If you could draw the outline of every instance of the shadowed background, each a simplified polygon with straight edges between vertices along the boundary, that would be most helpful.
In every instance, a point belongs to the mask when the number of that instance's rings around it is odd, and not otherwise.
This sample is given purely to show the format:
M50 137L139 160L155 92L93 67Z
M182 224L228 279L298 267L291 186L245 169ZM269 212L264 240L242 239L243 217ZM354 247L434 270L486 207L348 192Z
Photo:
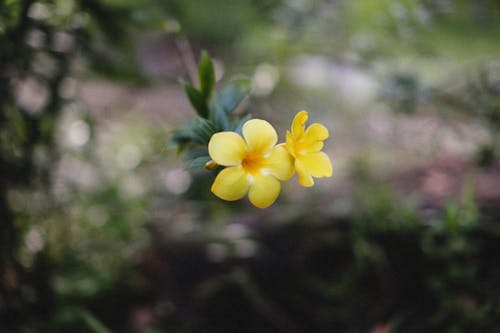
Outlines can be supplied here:
M500 252L500 137L500 5L494 0L391 0L322 1L302 0L183 0L0 0L0 332L497 332L500 315L500 272L497 262ZM245 200L228 203L209 193L214 176L209 170L186 170L182 156L166 144L172 131L196 116L177 79L183 78L196 84L196 66L203 49L214 58L218 86L242 77L252 79L252 92L237 111L270 121L278 130L280 143L296 112L306 108L312 122L324 123L331 133L324 146L333 163L334 177L317 180L313 188L299 187L296 177L286 184L273 207L259 211Z

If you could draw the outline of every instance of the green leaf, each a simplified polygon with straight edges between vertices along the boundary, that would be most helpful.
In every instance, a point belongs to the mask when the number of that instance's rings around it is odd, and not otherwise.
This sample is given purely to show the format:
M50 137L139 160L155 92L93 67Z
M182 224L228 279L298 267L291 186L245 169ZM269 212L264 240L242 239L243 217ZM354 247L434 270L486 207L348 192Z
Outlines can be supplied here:
M203 118L197 118L196 120L196 124L193 129L194 133L199 137L201 138L204 145L208 145L208 143L213 134L215 134L217 131L215 127L210 121Z
M171 136L168 141L167 144L168 147L172 147L176 146L183 145L190 143L195 142L201 143L201 138L198 138L194 132L192 130L185 127L183 127L173 131Z
M212 93L212 91L215 85L215 73L213 63L207 52L203 50L201 57L198 67L198 73L200 85L200 90L202 95L207 102Z
M233 128L232 131L242 134L242 128L245 122L246 122L251 119L251 114L246 114L244 117L238 120L233 122L232 127Z
M204 156L198 157L194 159L190 162L186 168L188 170L202 167L204 168L206 163L212 159L207 155L208 156Z
M181 80L181 83L190 102L193 107L196 111L200 117L207 118L208 116L208 110L206 101L203 94L185 80Z
M235 110L236 108L241 102L249 93L251 89L251 80L238 80L227 85L223 90L218 93L214 95L210 101L210 111L213 112L218 108L221 108L225 113L229 113Z
M230 125L230 121L229 120L228 115L221 106L217 104L212 107L211 110L210 114L210 118L217 132L224 131L228 131L232 130Z
M214 125L209 121L201 117L197 117L183 126L173 131L171 136L167 144L169 146L177 146L181 151L185 145L190 144L198 144L207 145L211 137L216 131Z
M79 313L82 319L85 323L93 332L100 333L111 333L111 331L100 321L90 312L84 309L79 309L78 313Z
M205 146L205 148L195 148L190 150L186 152L183 158L184 162L185 161L193 160L200 157L205 157L209 156L208 150Z

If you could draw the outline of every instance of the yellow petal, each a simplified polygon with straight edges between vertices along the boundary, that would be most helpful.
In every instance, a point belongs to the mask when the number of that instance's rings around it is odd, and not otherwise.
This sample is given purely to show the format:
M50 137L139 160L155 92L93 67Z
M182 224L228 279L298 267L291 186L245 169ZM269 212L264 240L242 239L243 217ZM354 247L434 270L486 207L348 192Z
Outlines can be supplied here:
M310 153L305 155L300 158L302 162L305 167L312 176L317 178L324 177L328 177L332 176L332 166L329 157L323 152L318 152L314 153Z
M220 165L227 166L235 166L240 164L245 154L246 148L246 144L241 136L234 132L220 132L213 135L210 140L208 146L209 154L213 161Z
M245 196L248 190L250 184L248 178L246 174L241 167L230 167L222 170L217 176L211 188L211 190L214 194L220 198L225 200L232 201L240 199Z
M322 149L324 145L323 141L314 141L316 142L309 143L305 145L303 153L311 153L318 152Z
M299 138L304 134L304 130L305 124L308 118L308 113L305 111L301 111L296 114L296 115L293 120L292 124L292 128L291 128L294 139L298 139Z
M277 140L277 134L274 128L267 121L259 119L253 119L246 122L243 126L242 130L243 136L250 151L257 151L264 152L272 148L276 144Z
M259 208L265 208L269 206L274 203L279 194L281 189L281 185L279 181L274 176L270 175L265 176L263 175L257 175L254 177L254 181L249 190L249 199L252 204Z
M296 159L295 162L295 168L297 172L299 178L299 182L302 186L306 187L310 187L314 185L314 181L311 175L308 170L304 164L300 159Z
M270 156L266 159L264 164L263 169L268 171L272 175L281 180L287 180L293 176L294 172L293 158L286 149L284 144L281 144L274 147Z
M286 134L286 148L290 154L294 157L296 157L295 147L295 143L292 135L290 131L287 131Z
M307 141L322 141L328 138L329 137L329 133L327 128L323 125L318 123L312 123L306 130L304 135L304 139Z

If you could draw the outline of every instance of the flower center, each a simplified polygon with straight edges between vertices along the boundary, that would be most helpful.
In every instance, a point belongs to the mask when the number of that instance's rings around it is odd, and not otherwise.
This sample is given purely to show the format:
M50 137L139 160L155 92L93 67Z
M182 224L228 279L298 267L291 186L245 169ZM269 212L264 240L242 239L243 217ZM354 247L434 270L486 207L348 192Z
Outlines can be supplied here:
M295 154L297 155L301 155L301 156L305 154L308 147L308 143L301 139L300 139L296 141L295 140L294 146Z
M263 166L264 162L264 158L261 152L260 152L250 151L252 152L247 152L242 162L242 166L245 170L247 172L253 175L254 174L258 173Z

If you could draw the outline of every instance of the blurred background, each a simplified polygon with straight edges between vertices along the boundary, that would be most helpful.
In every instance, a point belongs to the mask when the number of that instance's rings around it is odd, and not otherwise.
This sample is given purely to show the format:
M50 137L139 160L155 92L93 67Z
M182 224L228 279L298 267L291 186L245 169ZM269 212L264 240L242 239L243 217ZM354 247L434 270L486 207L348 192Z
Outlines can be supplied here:
M86 0L0 0L0 332L500 332L500 42L500 3L494 0ZM245 200L227 203L209 193L213 175L208 171L187 171L182 156L166 145L171 131L196 116L177 79L195 80L197 62L203 49L214 58L218 86L242 76L252 80L253 90L240 109L275 124L281 140L297 110L308 109L311 122L324 123L331 132L324 148L333 161L334 177L317 180L314 188L300 188L295 178L285 184L278 201L270 209L258 210Z

